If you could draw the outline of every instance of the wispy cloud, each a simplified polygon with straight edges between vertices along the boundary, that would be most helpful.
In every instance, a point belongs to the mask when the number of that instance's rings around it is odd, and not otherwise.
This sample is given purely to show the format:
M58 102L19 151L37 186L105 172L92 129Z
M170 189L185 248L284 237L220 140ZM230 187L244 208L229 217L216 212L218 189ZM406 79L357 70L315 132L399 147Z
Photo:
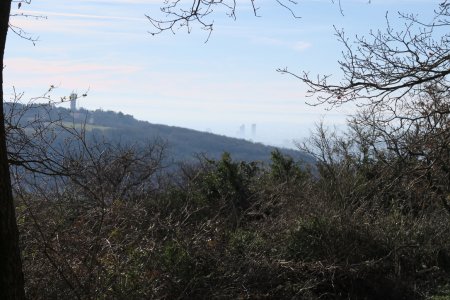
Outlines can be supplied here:
M14 85L20 88L26 88L38 86L47 86L51 84L66 86L83 89L90 87L94 87L98 90L110 90L115 88L121 84L125 78L139 72L141 68L134 65L122 65L117 63L113 65L83 61L56 60L52 61L27 58L13 58L5 60L5 71L7 75L5 85Z
M114 20L138 21L145 20L141 18L122 16L109 15L91 14L72 13L62 12L46 11L26 10L22 10L20 11L13 11L13 14L21 14L25 15L40 16L52 16L65 17L74 18L91 19Z
M64 20L53 18L38 20L27 18L18 18L12 21L13 25L21 28L32 35L38 35L45 38L50 37L52 33L64 34L72 38L77 37L85 39L89 37L94 37L98 43L108 37L112 37L116 40L120 38L128 40L136 38L136 34L142 39L142 32L144 32L147 25L145 18L137 19L131 19L134 21L121 21L105 18L68 18ZM139 24L136 20L140 20ZM124 24L124 22L128 22L128 24ZM101 39L98 38L100 35Z
M299 41L299 42L294 43L292 46L293 49L299 51L303 51L311 47L312 45L311 43L303 41Z
M9 66L17 72L32 73L43 73L41 72L50 73L66 73L89 72L107 72L124 74L125 75L139 71L142 68L132 65L121 65L116 63L113 65L108 65L96 63L77 61L65 61L61 60L53 61L48 61L26 58L13 58L11 59L6 59L4 64L8 67Z

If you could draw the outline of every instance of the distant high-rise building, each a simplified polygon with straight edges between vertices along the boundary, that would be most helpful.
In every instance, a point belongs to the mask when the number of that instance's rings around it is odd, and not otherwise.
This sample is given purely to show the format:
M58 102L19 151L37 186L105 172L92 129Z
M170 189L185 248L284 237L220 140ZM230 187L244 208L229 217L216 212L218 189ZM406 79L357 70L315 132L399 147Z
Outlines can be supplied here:
M252 124L251 126L252 138L255 139L256 137L256 124Z
M70 96L70 108L72 112L75 112L76 110L76 105L77 95L76 93L72 93Z
M242 124L239 128L239 134L241 137L245 137L245 124Z

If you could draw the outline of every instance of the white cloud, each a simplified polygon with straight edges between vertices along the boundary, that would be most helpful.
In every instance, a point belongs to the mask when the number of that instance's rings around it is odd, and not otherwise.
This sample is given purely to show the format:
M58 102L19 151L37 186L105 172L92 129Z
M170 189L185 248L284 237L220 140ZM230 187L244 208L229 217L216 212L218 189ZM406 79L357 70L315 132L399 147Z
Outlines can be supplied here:
M29 88L35 86L43 87L51 84L69 87L70 86L82 89L90 87L96 90L110 91L116 88L125 82L125 78L135 75L141 71L141 67L136 65L118 64L110 65L103 63L96 63L87 61L65 60L53 60L51 61L19 57L5 60L5 71L6 75L5 86L12 85L22 88Z
M303 51L311 47L312 45L311 43L303 41L301 41L294 43L295 44L291 47L295 50L298 51Z
M115 20L137 21L141 21L145 19L143 18L138 18L121 16L90 14L73 13L59 12L45 11L27 10L23 10L21 11L14 11L13 14L17 14L19 17L22 13L23 15L42 16L53 16L66 17L75 18L92 19Z

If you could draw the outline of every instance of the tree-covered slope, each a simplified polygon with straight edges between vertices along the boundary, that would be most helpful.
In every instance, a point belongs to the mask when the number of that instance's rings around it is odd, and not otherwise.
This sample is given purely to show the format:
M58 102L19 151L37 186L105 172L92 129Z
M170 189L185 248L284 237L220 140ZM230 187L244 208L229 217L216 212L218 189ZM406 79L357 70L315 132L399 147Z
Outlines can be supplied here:
M25 106L17 103L13 104L9 103L6 107L6 114L16 119L20 117L20 122L23 126L38 119L44 121L60 119L68 126L74 126L78 128L84 128L88 136L103 139L110 142L125 144L147 142L151 142L157 139L167 145L167 156L176 161L183 161L191 159L200 154L217 159L225 152L229 152L234 159L246 161L268 161L274 148L260 143L254 143L246 140L234 138L178 127L156 124L137 120L132 116L118 112L98 110L90 111L83 109L73 112L68 109L46 105L39 105ZM299 151L282 148L282 152L300 161L307 163L314 162L311 157Z

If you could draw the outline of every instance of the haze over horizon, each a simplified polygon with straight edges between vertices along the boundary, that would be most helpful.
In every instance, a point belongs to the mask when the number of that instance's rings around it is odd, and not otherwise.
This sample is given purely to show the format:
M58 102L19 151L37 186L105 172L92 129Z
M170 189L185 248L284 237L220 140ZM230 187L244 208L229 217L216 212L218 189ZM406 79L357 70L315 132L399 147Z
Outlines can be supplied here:
M294 72L309 71L313 74L336 74L335 79L339 80L338 61L342 48L334 36L333 26L345 29L349 37L368 33L370 29L385 28L385 15L387 10L394 25L397 20L396 11L420 12L422 16L429 16L438 1L409 0L391 1L376 1L356 0L342 1L343 16L338 6L330 1L304 1L295 6L295 12L301 19L294 19L290 12L276 3L260 2L259 18L254 16L249 3L238 5L236 22L217 10L214 16L214 31L206 44L208 34L199 28L193 28L191 35L180 29L173 35L168 32L153 36L147 33L153 29L144 15L157 15L162 1L87 0L65 3L53 0L32 2L14 10L15 14L42 16L47 18L14 17L11 23L22 28L33 37L40 37L35 45L9 32L6 52L5 87L10 100L14 89L18 92L24 92L23 101L44 94L50 85L56 85L53 97L68 96L73 90L80 94L89 89L88 97L81 100L79 106L94 110L98 108L131 114L138 119L156 123L189 128L239 138L239 127L244 123L249 137L265 144L281 146L292 146L291 140L305 138L316 123L323 119L325 123L340 126L345 125L345 117L354 110L350 105L328 111L326 107L305 105L306 87L293 77L281 76L275 69L287 67ZM256 137L250 136L251 124L257 124Z

